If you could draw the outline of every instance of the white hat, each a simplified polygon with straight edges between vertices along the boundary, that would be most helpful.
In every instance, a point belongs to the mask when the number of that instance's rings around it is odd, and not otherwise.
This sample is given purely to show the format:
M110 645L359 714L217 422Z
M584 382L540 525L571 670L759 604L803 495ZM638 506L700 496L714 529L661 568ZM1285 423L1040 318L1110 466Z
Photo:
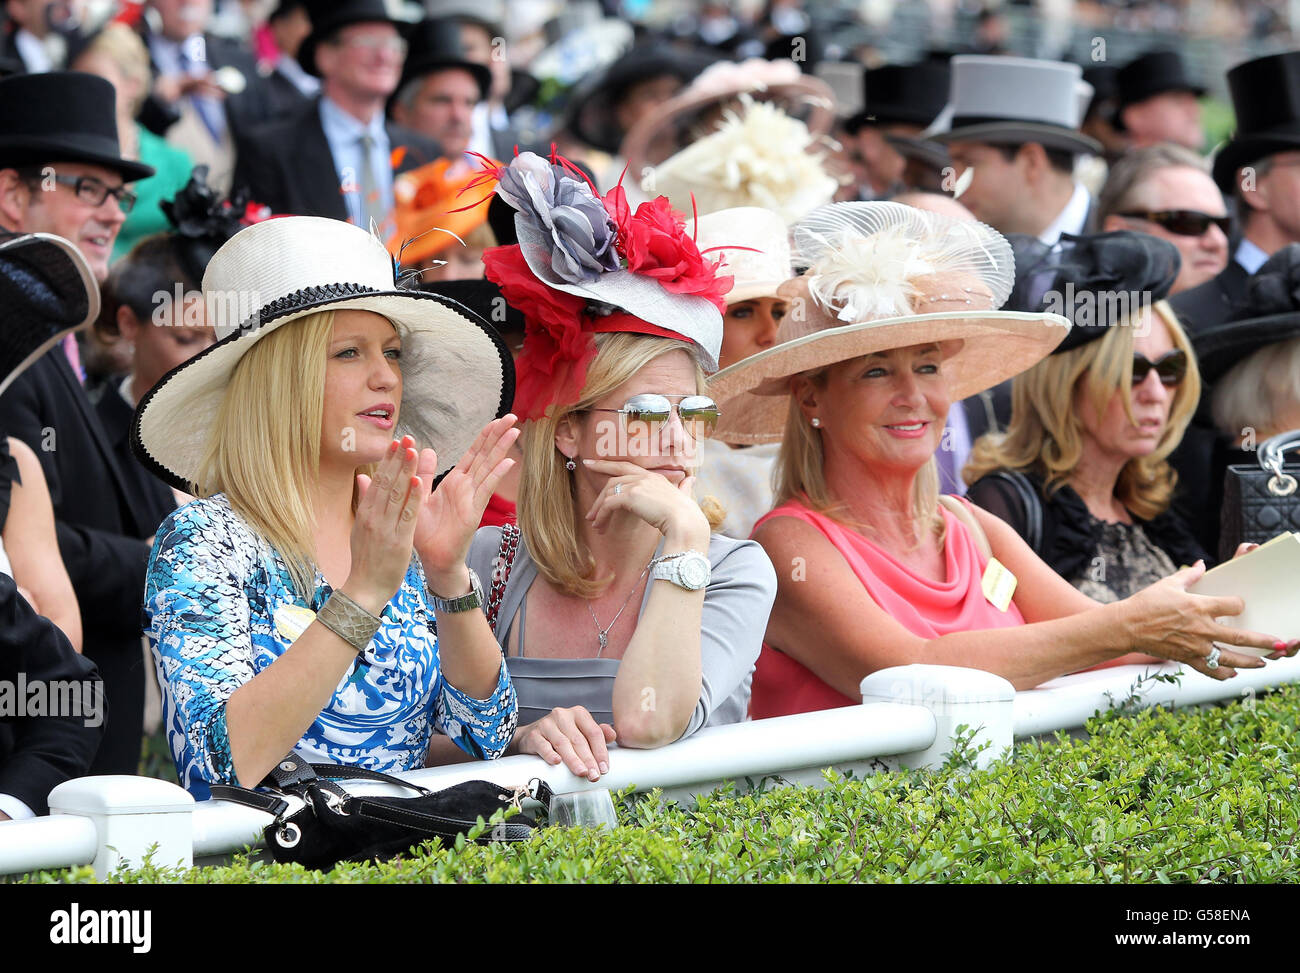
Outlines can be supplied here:
M1101 153L1101 144L1078 131L1093 87L1082 79L1082 70L1077 64L1003 56L961 55L951 58L950 101L927 132L927 136L941 142L970 141L994 144L1021 144L1035 141L1050 149L1060 149L1075 153Z
M778 288L793 276L788 228L783 220L770 210L754 207L736 207L707 214L686 223L686 232L694 237L701 252L718 251L708 255L723 258L719 273L733 277L733 286L726 296L727 306L762 297L776 298Z
M780 289L793 308L781 321L776 344L717 373L709 381L710 394L718 401L723 414L713 438L735 443L775 442L783 438L789 409L790 377L842 361L896 348L935 343L941 348L949 391L954 402L1013 377L1045 357L1069 333L1069 321L1060 315L999 311L1014 282L1014 258L1008 241L984 223L955 220L900 204L885 202L846 202L822 207L795 228L795 250L810 269Z
M352 309L376 312L392 322L402 339L403 394L395 436L410 434L419 445L436 449L439 476L454 466L485 424L508 411L514 392L514 374L508 350L487 323L463 305L431 293L399 289L395 283L395 265L381 241L356 226L337 220L313 217L285 217L256 224L237 233L216 252L203 275L203 291L218 342L165 375L139 404L131 429L131 447L146 468L173 486L186 490L195 481L217 412L236 364L255 343L286 323L320 311Z

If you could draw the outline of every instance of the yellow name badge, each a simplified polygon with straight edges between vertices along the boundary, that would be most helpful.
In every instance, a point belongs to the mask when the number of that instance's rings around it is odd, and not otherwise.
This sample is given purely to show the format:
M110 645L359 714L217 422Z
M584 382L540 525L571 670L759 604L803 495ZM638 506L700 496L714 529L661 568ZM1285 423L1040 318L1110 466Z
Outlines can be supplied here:
M995 558L991 556L981 578L982 591L986 600L1002 612L1007 611L1017 586L1017 578Z
M291 604L282 604L276 608L273 617L274 625L279 637L291 643L296 640L315 619L315 613L307 608Z

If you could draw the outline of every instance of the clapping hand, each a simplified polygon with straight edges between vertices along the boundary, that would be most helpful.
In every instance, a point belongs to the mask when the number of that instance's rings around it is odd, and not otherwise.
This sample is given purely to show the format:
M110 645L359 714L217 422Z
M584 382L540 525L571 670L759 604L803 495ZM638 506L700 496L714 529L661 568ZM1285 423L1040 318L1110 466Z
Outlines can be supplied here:
M509 414L488 424L455 466L421 505L414 534L414 546L421 559L431 590L449 594L459 593L451 579L464 577L466 555L485 509L498 484L516 462L507 456L519 433L514 415ZM432 482L437 468L437 457L432 449L424 449L420 455L419 476Z

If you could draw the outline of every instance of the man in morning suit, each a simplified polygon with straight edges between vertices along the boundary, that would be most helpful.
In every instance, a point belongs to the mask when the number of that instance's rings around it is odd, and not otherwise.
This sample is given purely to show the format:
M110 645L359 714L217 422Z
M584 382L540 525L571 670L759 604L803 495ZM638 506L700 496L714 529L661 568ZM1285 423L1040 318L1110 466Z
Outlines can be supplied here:
M382 0L348 0L338 3L308 3L314 29L298 50L302 68L322 78L322 95L297 114L262 127L240 142L235 186L247 186L254 198L282 214L323 216L348 221L365 228L376 224L385 240L392 232L393 174L435 160L441 153L436 143L385 119L385 104L399 83L406 46L401 31L410 27L389 17Z
M76 344L70 335L19 376L0 397L0 429L28 444L41 461L54 509L59 548L80 605L85 655L98 665L111 711L92 773L132 774L137 771L142 735L145 669L142 648L141 608L149 545L137 502L114 458L110 441L83 389ZM104 79L76 71L11 77L0 82L0 229L16 232L48 232L65 238L77 247L98 280L106 277L111 249L131 199L128 183L153 174L153 168L121 158L116 127L114 88Z

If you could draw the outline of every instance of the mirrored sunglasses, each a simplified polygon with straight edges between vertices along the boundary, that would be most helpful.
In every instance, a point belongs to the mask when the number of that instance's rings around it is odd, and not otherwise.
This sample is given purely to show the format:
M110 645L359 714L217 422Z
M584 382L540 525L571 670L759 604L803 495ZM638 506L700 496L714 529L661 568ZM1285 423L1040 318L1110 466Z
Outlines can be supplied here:
M594 408L588 411L616 413L623 417L624 428L630 433L642 431L634 424L643 423L646 430L657 433L662 425L669 421L674 406L667 395L648 393L635 396L628 400L621 409L606 409ZM691 395L683 397L675 407L685 431L696 439L707 438L714 430L721 414L715 401L705 395Z

